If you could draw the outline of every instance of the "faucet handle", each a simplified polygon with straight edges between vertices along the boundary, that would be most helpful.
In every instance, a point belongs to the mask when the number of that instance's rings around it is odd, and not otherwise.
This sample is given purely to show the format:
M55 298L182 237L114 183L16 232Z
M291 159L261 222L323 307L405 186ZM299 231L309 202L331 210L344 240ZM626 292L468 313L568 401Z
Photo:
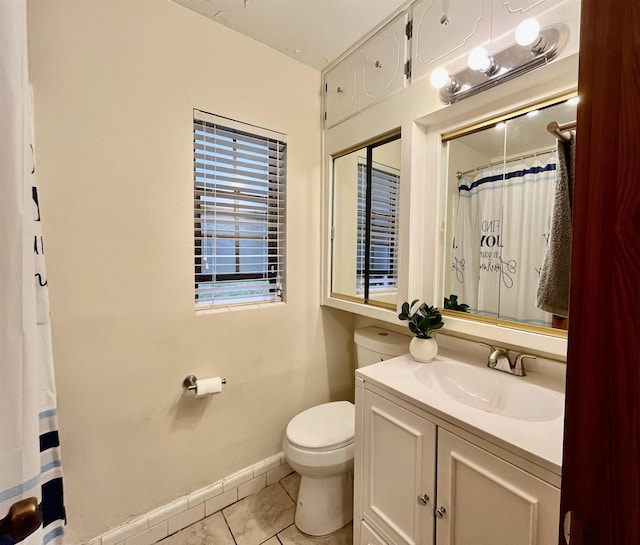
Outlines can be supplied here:
M524 360L528 358L533 360L537 359L536 356L531 355L527 354L521 353L516 358L513 369L513 372L519 376L526 376L526 373L524 365Z
M488 357L487 366L492 368L495 367L496 363L495 359L492 359L492 356L496 353L497 349L493 345L487 344L489 343L480 342L479 344L489 349L489 353Z
M495 347L491 345L484 343L478 343L489 348L491 351L488 358L487 366L491 368L498 368L499 370L510 371L513 367L510 357L509 353L509 349L500 347ZM501 360L505 360L507 366L503 370Z
M487 348L489 348L490 354L496 351L496 347L487 343L481 342L479 342L479 344Z

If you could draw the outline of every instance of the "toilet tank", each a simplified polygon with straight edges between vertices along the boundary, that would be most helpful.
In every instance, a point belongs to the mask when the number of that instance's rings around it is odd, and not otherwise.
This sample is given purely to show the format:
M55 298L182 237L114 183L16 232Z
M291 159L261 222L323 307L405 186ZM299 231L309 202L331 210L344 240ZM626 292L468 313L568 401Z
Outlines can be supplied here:
M357 367L363 367L387 359L405 354L409 352L409 345L411 337L387 330L374 326L368 326L366 327L357 329L354 334L354 339L356 346L356 359Z

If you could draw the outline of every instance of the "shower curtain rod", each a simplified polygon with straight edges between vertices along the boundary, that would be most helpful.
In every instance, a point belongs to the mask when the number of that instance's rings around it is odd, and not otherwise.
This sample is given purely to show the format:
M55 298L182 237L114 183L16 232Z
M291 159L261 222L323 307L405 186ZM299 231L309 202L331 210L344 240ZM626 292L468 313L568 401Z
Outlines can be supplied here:
M495 161L488 164L473 168L463 172L459 171L456 172L456 176L458 180L464 175L494 166L500 165L501 164L519 161L529 158L535 157L539 155L543 155L549 153L554 153L556 150L554 146L550 148L542 149L535 152L523 155L516 156L509 159Z
M563 133L570 130L576 128L576 121L569 122L561 125L555 121L551 121L547 126L547 130L557 138L561 140L568 141L572 138Z

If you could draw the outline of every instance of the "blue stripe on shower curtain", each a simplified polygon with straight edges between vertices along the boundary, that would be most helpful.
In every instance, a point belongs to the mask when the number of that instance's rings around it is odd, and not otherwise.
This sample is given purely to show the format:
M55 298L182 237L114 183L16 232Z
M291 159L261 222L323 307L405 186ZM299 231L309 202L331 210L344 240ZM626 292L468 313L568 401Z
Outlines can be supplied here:
M0 79L2 86L0 97L0 126L2 130L0 149L0 281L0 518L4 517L15 502L31 497L37 499L43 522L37 530L21 542L27 545L63 545L65 520L60 444L58 432L55 382L54 378L48 291L38 193L36 187L33 130L33 109L28 76L26 0L0 0ZM13 542L6 536L0 536L0 545L7 545Z
M458 187L461 197L468 197L471 195L464 195L462 192L471 190L479 187L482 189L496 189L496 186L488 186L487 184L498 182L505 180L511 180L515 178L522 178L527 174L538 174L545 172L556 171L556 163L550 163L543 166L522 167L506 173L500 172L499 174L495 174L474 179L470 184L461 183L467 179L462 180ZM501 184L498 189L502 188Z

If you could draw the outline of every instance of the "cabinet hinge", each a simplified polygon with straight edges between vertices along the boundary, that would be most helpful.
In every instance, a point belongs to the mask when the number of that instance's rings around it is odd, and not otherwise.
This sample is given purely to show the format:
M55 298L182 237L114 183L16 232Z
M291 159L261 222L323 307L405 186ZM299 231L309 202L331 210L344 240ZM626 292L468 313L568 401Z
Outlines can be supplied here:
M412 39L413 31L413 21L412 19L407 22L407 23L405 27L405 33L408 40Z
M406 61L404 69L404 73L407 79L410 79L411 77L412 65L412 60L410 59Z
M325 94L329 93L328 92L328 85L329 84L325 83L324 88Z
M324 121L328 120L327 119L327 113L325 110L324 115Z

